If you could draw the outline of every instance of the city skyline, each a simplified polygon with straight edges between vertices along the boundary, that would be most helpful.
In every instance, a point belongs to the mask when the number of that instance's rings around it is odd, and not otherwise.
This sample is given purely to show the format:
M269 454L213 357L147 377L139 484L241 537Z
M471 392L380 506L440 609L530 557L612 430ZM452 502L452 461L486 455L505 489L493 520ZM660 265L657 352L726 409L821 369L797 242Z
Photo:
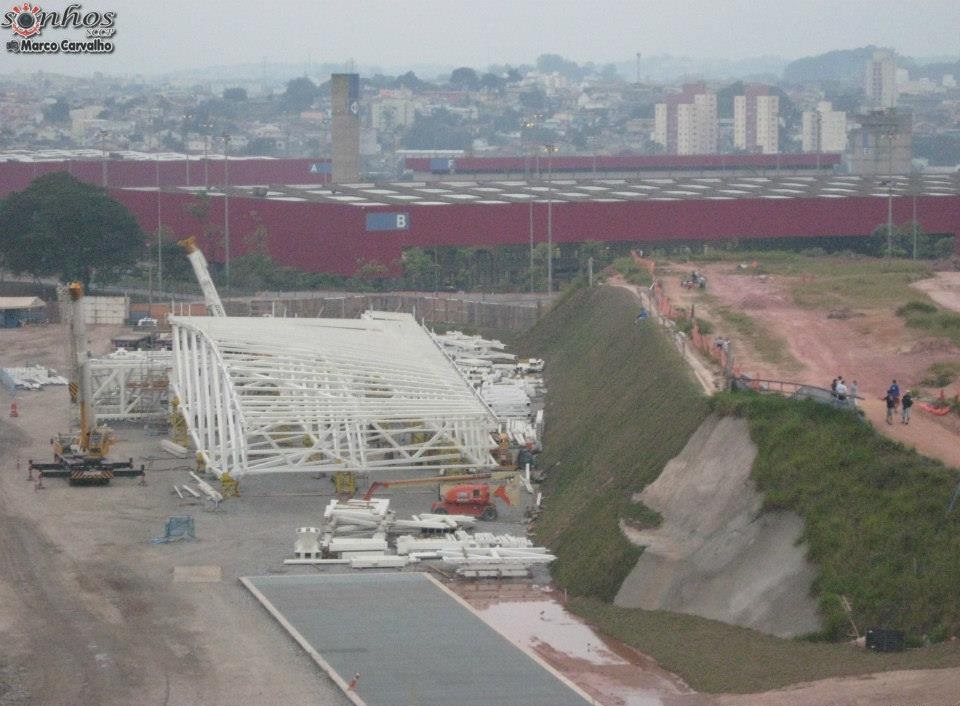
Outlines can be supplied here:
M37 70L70 74L157 74L205 67L263 63L339 63L351 61L388 70L427 65L484 67L494 64L530 64L541 54L556 53L578 62L625 63L636 55L734 59L768 56L790 59L871 44L891 48L900 54L925 57L960 55L955 29L960 25L960 4L939 0L910 4L850 0L841 3L809 0L786 6L734 0L716 3L693 0L678 3L650 0L631 2L612 0L586 5L565 0L468 3L425 0L402 4L373 0L328 0L322 4L292 0L272 11L215 0L202 4L174 1L158 6L115 0L109 3L84 3L84 10L116 11L115 53L102 55L4 55L0 75ZM45 29L43 39L82 39L80 30ZM60 11L69 3L43 4L43 10Z

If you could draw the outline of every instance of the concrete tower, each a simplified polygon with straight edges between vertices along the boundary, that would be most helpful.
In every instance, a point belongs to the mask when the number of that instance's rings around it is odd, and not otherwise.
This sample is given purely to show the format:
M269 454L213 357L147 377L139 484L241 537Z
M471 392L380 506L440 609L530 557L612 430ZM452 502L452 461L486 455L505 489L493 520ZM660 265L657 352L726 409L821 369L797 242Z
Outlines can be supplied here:
M360 163L359 145L360 141L359 91L359 75L353 73L331 75L332 116L332 183L350 183L359 181Z

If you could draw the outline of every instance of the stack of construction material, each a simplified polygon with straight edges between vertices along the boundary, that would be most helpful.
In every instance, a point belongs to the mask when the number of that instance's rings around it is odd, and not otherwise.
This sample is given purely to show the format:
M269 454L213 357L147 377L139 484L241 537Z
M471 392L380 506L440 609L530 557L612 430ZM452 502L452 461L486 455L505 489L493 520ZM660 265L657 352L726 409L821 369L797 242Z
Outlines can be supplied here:
M496 577L527 576L532 566L538 564L549 564L557 558L542 547L507 548L503 547L461 547L439 550L443 562L457 566L456 574L467 577Z
M498 418L502 419L515 418L528 419L530 414L530 399L521 384L503 383L504 384L483 385L480 389L480 394L482 398Z
M340 535L370 535L378 532L395 534L427 532L448 532L475 525L477 519L468 515L420 513L407 520L398 520L389 508L390 499L378 499L364 500L352 499L344 501L334 499L329 502L324 512L324 518L326 522L326 533Z
M56 371L37 365L33 365L25 367L12 367L0 369L0 382L10 390L23 389L38 390L47 385L65 385L69 382L65 377L59 376Z
M527 549L541 553L547 551L532 547L532 543L528 538L511 535L495 535L491 533L479 533L471 535L463 531L458 531L439 537L432 537L422 538L410 536L398 537L396 543L397 553L401 555L410 555L420 559L442 558L442 552L497 547L512 549Z
M528 419L518 418L511 418L504 421L504 431L510 438L514 445L519 446L538 445L538 435L535 426Z
M413 515L410 520L394 520L387 527L388 532L399 534L414 532L448 532L467 527L472 527L476 524L477 518L466 515L458 515L422 513L418 515Z
M518 361L515 366L517 372L521 374L538 373L542 373L545 365L543 359L533 358Z
M358 500L352 499L345 501L333 499L328 504L324 511L324 517L328 532L332 534L369 534L385 531L388 521L392 520L392 514L389 510L389 499Z

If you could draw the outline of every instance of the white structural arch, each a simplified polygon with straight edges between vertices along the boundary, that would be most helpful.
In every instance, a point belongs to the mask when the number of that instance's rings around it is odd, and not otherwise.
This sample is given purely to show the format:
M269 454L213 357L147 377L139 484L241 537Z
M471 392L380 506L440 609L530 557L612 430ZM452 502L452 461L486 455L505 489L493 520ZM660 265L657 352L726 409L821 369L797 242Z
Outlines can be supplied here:
M339 471L384 472L426 467L469 468L493 466L490 432L496 429L496 419L428 334L410 315L368 312L358 320L219 317L172 317L174 358L173 386L194 442L213 472L239 476L253 473Z

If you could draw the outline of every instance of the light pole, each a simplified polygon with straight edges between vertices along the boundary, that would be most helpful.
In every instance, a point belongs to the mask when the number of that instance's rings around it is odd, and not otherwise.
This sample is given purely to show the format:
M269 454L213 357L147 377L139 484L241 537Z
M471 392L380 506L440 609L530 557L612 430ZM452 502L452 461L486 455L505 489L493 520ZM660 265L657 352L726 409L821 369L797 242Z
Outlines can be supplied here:
M912 186L912 219L913 241L913 259L917 260L918 221L917 223L917 198L919 187L919 175L915 173L911 176Z
M892 178L880 182L881 185L887 186L888 193L887 224L887 257L892 259L893 249L893 211L892 207L893 185Z
M529 209L529 246L530 264L529 268L530 286L530 292L533 293L535 289L534 284L534 227L533 204L532 200L528 203Z
M106 150L106 142L107 132L104 130L100 130L99 134L101 145L101 161L102 183L103 188L107 188L107 173Z
M226 131L222 135L224 143L224 237L225 259L225 287L229 292L230 286L230 242L229 219L229 163L228 156L230 136Z
M543 146L547 153L548 163L548 180L547 223L547 241L548 245L547 262L547 288L548 294L552 295L553 291L553 265L552 261L553 257L552 246L552 208L553 204L552 191L552 155L557 149L556 145L552 144L548 144Z
M189 113L184 115L184 123L182 124L181 137L184 147L184 153L186 165L185 164L186 172L186 185L190 187L190 163L188 141L189 143L189 134L186 129L186 123L192 119L193 115Z
M204 130L204 186L206 190L209 190L209 177L208 162L209 140L210 137L209 132L212 125L209 123L204 123L199 126Z
M157 283L158 291L162 293L162 227L161 204L160 157L159 152L156 156L156 177L157 199L157 235L158 257L158 270Z

